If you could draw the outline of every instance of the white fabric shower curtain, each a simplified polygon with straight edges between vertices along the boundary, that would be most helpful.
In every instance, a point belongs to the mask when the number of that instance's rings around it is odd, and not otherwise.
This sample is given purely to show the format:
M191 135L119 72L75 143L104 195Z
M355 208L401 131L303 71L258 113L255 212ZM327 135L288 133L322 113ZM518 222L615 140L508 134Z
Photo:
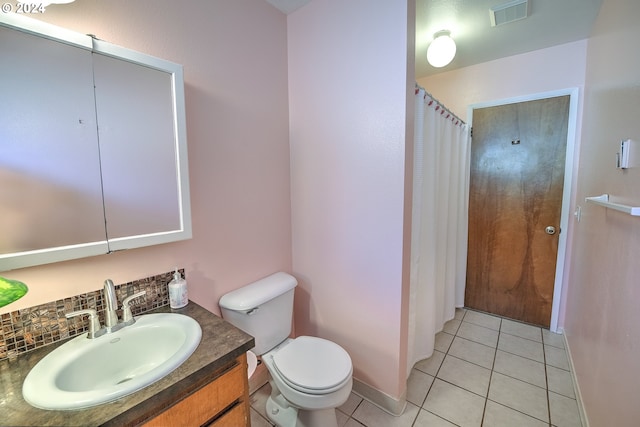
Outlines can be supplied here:
M408 376L415 363L433 354L436 333L442 330L444 323L455 317L455 307L463 307L466 275L468 216L468 195L470 144L469 127L442 106L420 87L415 96L415 130L411 262L408 355Z

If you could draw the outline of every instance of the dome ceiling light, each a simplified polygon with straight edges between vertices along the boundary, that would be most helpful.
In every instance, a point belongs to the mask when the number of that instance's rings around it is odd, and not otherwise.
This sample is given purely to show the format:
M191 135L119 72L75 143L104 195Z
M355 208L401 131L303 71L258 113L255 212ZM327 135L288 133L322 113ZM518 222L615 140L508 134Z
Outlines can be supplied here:
M437 68L443 67L449 64L455 56L456 52L456 44L450 35L450 31L446 30L442 30L434 34L434 39L429 46L427 50L427 59L430 65Z

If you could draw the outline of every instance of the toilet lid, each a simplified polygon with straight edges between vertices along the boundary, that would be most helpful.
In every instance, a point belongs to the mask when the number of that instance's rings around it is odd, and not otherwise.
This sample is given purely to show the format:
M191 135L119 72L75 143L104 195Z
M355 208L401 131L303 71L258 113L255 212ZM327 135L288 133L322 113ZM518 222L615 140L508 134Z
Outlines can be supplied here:
M274 365L285 381L292 387L304 392L331 392L340 387L352 375L352 362L347 352L340 346L330 341L316 337L300 336L279 350L273 357Z

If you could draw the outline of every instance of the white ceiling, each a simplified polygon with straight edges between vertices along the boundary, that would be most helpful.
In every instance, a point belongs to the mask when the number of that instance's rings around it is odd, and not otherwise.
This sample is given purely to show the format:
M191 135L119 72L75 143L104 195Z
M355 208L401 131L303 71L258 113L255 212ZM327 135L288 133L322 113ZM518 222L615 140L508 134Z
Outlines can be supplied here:
M416 11L416 78L501 58L583 39L588 37L603 0L529 0L529 16L525 19L494 27L490 26L489 7L505 4L509 0L417 0ZM457 45L456 56L451 64L441 69L432 68L426 61L426 51L434 33L444 29L449 30Z
M416 78L419 78L500 58L588 38L603 0L529 0L529 16L525 19L494 27L490 25L489 11L490 7L504 4L510 0L416 0ZM449 30L457 45L457 52L453 62L445 67L437 69L429 65L426 60L426 50L433 38L433 34L441 30ZM312 0L265 0L288 14L305 5Z
M294 11L310 2L312 0L265 0L274 6L283 12L283 13L288 14Z

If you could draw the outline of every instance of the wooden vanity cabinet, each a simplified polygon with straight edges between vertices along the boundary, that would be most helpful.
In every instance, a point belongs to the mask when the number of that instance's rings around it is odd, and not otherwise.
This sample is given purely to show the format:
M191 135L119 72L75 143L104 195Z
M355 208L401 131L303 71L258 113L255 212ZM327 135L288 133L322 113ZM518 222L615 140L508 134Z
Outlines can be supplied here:
M248 386L246 353L237 358L216 377L211 381L179 400L166 410L143 424L145 427L190 426L235 427L246 426L250 427L249 390Z

